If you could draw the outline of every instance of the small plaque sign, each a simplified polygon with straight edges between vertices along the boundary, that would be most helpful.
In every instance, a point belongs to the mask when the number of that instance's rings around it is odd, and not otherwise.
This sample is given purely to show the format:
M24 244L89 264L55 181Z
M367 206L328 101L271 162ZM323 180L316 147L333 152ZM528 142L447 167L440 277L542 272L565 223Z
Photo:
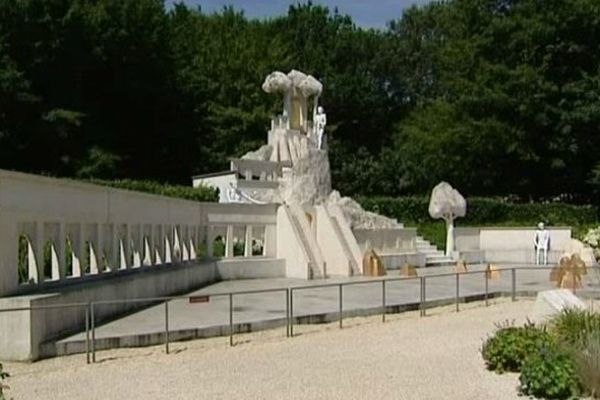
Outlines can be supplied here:
M203 296L193 296L189 297L189 302L190 304L201 303L208 303L210 299L211 298L207 295Z

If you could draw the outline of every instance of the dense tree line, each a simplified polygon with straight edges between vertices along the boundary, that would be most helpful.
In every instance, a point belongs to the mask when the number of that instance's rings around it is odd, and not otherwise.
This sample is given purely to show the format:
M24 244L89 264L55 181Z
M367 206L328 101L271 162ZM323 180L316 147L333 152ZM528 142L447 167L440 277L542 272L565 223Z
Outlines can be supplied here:
M4 0L0 2L0 168L88 178L143 178L187 184L190 175L226 169L228 160L264 143L270 116L280 109L276 99L260 91L261 80L272 70L300 69L322 80L325 90L322 101L328 115L334 185L345 194L390 195L425 193L442 178L469 195L516 195L524 199L560 196L588 201L600 188L600 3L596 0L451 0L410 8L400 16L391 16L387 30L357 28L350 17L309 3L290 7L287 15L264 21L250 20L230 7L214 15L181 5L166 8L162 0Z

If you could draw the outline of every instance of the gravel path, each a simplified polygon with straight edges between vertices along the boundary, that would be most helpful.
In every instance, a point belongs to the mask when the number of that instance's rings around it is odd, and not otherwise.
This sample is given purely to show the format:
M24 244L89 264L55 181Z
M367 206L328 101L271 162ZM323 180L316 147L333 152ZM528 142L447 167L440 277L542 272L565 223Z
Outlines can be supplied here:
M337 329L337 324L302 326L297 327L298 337L285 339L285 330L281 329L236 336L236 346L230 349L227 338L217 338L172 344L170 356L163 353L163 347L113 350L98 353L98 363L85 365L85 354L46 360L31 364L8 363L4 366L12 375L8 382L11 387L8 395L16 400L53 399L238 399L462 399L517 399L517 374L497 375L486 370L479 352L482 342L495 328L494 323L509 320L524 322L533 305L528 299L513 303L500 299L487 309L479 303L465 305L458 315L447 308L431 310L426 318L419 318L416 313L389 315L387 324L382 324L379 317L357 318L344 321L344 330Z

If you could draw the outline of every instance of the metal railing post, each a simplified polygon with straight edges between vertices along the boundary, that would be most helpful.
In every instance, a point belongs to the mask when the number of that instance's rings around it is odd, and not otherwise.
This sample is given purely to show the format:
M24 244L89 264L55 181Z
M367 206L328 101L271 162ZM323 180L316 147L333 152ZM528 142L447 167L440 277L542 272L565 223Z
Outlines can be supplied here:
M229 340L230 346L233 346L233 294L229 292Z
M455 289L455 302L456 312L459 312L459 298L460 294L459 283L460 277L459 273L456 273L455 280L456 284Z
M286 337L290 338L290 291L288 287L285 292L286 296Z
M169 354L169 308L168 306L169 300L165 301L165 348L166 354Z
M489 290L489 283L488 274L486 270L484 270L483 277L484 275L485 287L485 293L484 297L485 301L485 305L486 307L489 306L488 296Z
M90 364L90 320L90 308L89 303L85 308L85 317L86 339L86 360L87 364Z
M425 316L425 300L426 296L425 291L425 277L420 277L420 315L421 317Z
M511 271L511 300L514 302L516 299L516 268L513 267Z
M386 321L386 281L384 280L382 280L382 322L385 323Z
M289 297L290 303L290 307L289 312L290 316L290 320L289 324L290 328L290 337L293 337L294 333L293 334L294 321L293 302L293 292L294 292L293 288L291 288L289 289L290 293Z
M423 316L426 316L426 292L427 294L426 287L426 277L423 277L423 312Z
M92 338L91 342L92 356L92 363L96 363L95 342L95 314L94 303L90 301L90 316L91 326Z
M339 284L339 328L342 329L343 325L343 288L342 284Z

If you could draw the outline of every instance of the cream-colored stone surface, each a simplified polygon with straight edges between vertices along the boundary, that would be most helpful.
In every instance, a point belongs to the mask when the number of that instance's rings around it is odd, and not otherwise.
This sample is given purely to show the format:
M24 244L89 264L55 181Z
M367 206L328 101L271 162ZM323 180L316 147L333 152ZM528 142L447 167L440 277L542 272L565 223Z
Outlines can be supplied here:
M311 146L308 149L308 154L304 157L298 158L291 168L284 170L284 176L281 181L280 194L284 202L302 205L310 205L322 203L325 201L331 192L331 181L329 161L327 152Z
M354 200L348 197L342 197L339 192L334 190L329 195L328 204L339 206L342 210L347 219L351 225L351 228L355 229L359 228L366 229L395 228L403 227L402 225L395 220L372 212L366 211Z

